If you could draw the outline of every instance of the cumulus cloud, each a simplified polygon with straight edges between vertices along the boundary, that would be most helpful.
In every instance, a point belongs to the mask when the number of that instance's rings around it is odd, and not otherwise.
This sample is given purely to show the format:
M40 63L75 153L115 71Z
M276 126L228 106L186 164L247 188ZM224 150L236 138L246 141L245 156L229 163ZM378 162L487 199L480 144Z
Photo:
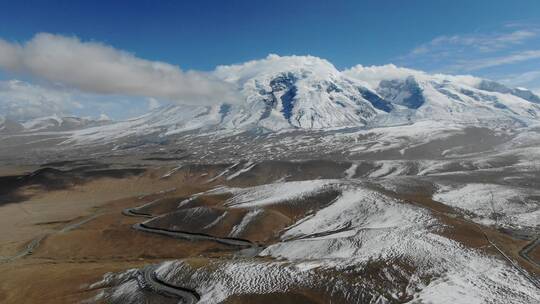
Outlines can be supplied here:
M210 73L191 71L183 71L177 66L162 62L145 60L137 57L132 54L101 43L95 42L82 41L75 37L68 37L44 33L39 33L30 40L22 44L12 43L0 39L0 68L13 72L29 75L55 83L60 83L87 92L103 94L116 94L136 96L156 97L187 104L211 104L221 102L238 102L240 98L235 88L230 84L215 77Z
M222 66L218 66L214 72L215 75L230 82L234 82L242 84L244 81L262 73L273 74L285 71L304 68L308 68L313 72L320 75L325 75L329 73L339 73L337 69L327 60L317 57L308 55L304 56L299 56L295 55L289 56L281 56L274 54L269 54L266 58L248 61L240 64Z

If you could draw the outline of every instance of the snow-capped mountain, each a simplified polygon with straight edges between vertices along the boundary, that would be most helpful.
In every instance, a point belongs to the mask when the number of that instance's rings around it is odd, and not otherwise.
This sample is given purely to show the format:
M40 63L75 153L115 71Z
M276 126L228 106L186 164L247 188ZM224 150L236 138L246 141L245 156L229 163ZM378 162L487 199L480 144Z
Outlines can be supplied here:
M243 129L257 127L273 130L293 128L308 129L320 129L350 127L364 127L394 125L424 120L434 120L458 123L489 125L503 123L529 124L538 120L540 113L540 98L530 91L517 88L509 88L495 82L467 76L431 75L423 72L389 66L380 67L384 72L376 69L366 74L358 71L358 67L343 71L338 70L326 60L309 56L294 56L282 57L271 55L265 59L237 65L218 67L214 73L218 77L237 86L246 99L234 105L223 104L207 108L206 114L198 113L192 118L199 123L206 122L203 126L225 129ZM181 106L176 110L182 113ZM194 126L190 122L185 125Z
M238 86L245 98L245 102L231 109L229 117L225 119L228 127L242 127L255 125L273 130L288 128L317 129L366 125L386 108L378 106L377 100L369 100L378 95L359 80L348 77L339 71L327 61L316 57L299 57L295 56L287 57L270 56L264 60L248 62L240 65L218 67L215 74L219 77Z
M241 89L245 102L236 106L240 111L230 110L222 121L235 122L219 126L226 128L251 126L255 125L273 130L288 128L317 129L346 127L395 125L423 120L434 120L473 124L515 123L524 124L537 120L540 110L539 98L531 92L523 89L511 89L497 83L468 76L431 75L423 72L389 66L376 68L367 73L359 71L359 67L344 71L339 71L329 62L320 58L292 56L286 57L270 56L265 59L232 66L218 67L215 74L226 81L233 82Z
M38 132L49 131L67 131L99 126L111 123L110 119L104 115L96 119L84 117L52 115L33 119L24 122L20 122L0 116L0 133Z
M214 76L237 87L244 99L232 104L217 102L212 106L171 105L159 108L143 116L119 122L77 131L77 136L91 136L98 139L158 133L165 136L193 130L208 131L230 131L234 132L257 129L274 131L288 129L329 129L359 127L369 128L408 124L421 121L434 121L468 125L495 127L503 125L530 125L538 122L540 114L540 98L532 92L521 88L510 88L498 83L470 76L457 76L434 74L389 65L376 67L357 66L341 72L326 60L310 56L285 56L270 55L266 58L235 65L217 67ZM64 119L61 124L55 117L24 123L25 130L69 129L60 126L83 123Z
M446 121L456 123L490 126L502 124L512 124L527 125L536 123L540 114L540 107L539 98L531 91L520 88L508 88L499 83L470 76L434 75L418 71L388 65L380 67L356 67L343 72L351 77L364 80L370 84L383 99L391 103L395 107L385 115L379 116L379 125L393 124L399 121L413 122L427 120Z

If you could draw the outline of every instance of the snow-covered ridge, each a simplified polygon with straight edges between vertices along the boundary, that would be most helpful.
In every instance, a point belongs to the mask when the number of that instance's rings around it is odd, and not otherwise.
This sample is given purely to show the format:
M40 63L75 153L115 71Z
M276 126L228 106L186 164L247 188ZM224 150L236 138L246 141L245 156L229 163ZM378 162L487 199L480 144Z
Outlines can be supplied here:
M95 119L87 117L63 116L56 114L49 116L41 117L21 122L13 120L0 116L0 132L5 133L33 132L56 131L67 131L87 128L106 125L112 122L106 115L101 115L99 118Z
M218 67L215 72L216 76L239 87L246 99L245 104L237 107L246 107L226 127L237 127L246 126L246 122L272 130L288 128L317 129L366 126L387 126L423 120L439 120L456 122L477 123L496 121L518 121L525 124L530 120L537 120L540 109L540 98L530 91L508 88L501 84L471 76L457 76L427 73L398 67L391 65L367 68L359 66L339 72L329 61L311 56L284 56L271 55L266 58L237 65Z

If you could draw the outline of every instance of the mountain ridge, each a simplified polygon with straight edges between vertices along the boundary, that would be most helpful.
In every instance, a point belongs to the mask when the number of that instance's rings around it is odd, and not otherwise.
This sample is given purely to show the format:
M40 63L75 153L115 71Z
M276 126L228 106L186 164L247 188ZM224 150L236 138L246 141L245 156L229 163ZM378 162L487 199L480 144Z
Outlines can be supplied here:
M172 105L163 106L139 117L98 126L81 126L93 134L100 133L134 134L159 132L163 136L196 130L207 132L222 130L235 132L256 129L263 129L271 132L290 129L321 130L357 127L368 128L408 124L425 120L446 121L450 123L495 127L502 125L513 125L524 126L537 123L540 115L540 98L531 91L521 88L509 88L496 82L471 76L457 76L427 73L391 65L372 67L357 66L341 72L326 60L311 56L284 56L270 55L266 58L228 66L219 66L211 73L216 77L237 87L244 99L233 104L218 102L212 106Z

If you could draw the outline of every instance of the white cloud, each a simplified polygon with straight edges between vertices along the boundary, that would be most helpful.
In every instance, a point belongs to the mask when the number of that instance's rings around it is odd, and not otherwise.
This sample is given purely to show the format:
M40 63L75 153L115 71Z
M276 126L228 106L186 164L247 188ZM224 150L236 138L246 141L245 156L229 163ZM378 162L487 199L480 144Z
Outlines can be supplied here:
M536 31L520 30L507 34L500 35L494 39L490 42L486 41L488 44L494 45L498 45L502 47L504 47L510 44L522 43L527 40L531 38L535 37L539 34Z
M376 88L381 80L386 79L404 79L410 76L414 76L417 77L425 75L425 73L420 71L415 70L406 68L398 67L392 64L386 64L388 65L376 66L367 66L357 65L348 69L343 71L343 73L350 77L352 77L367 82L372 88Z
M506 75L505 77L500 79L502 81L515 85L521 85L527 83L536 82L540 83L540 71L536 70L525 72L523 73Z
M534 59L540 58L540 50L528 50L514 53L508 55L493 57L484 58L464 61L460 63L453 65L452 68L467 71L473 71L503 65L517 63Z
M325 75L328 73L339 73L332 63L324 59L317 57L308 55L304 56L299 56L295 55L289 56L281 56L274 54L269 54L266 58L248 61L241 64L218 66L214 72L214 74L221 79L231 82L241 83L246 80L257 75L264 73L270 74L309 67L313 73L320 75Z
M343 71L347 76L362 80L368 83L372 88L376 88L379 84L381 80L386 79L386 80L397 79L403 80L410 76L413 76L420 80L425 79L438 78L444 81L444 79L457 82L471 86L476 86L482 79L469 75L457 75L435 74L428 74L422 71L402 67L398 67L393 64L386 64L388 65L376 66L366 66L358 65Z
M474 49L483 52L487 52L494 51L514 46L514 45L521 44L528 40L538 36L538 30L517 30L510 33L482 34L455 35L451 36L444 35L437 37L432 40L413 49L409 55L413 56L437 53L437 54L444 53L446 50L451 49L455 51L462 51L468 49Z
M448 73L468 73L476 71L493 78L502 78L504 75L494 75L492 67L501 67L515 65L519 63L540 59L540 51L538 47L540 40L540 29L538 25L513 24L504 26L497 31L489 33L482 33L478 32L467 34L439 36L425 43L419 45L404 56L397 58L400 64L417 67L424 70Z
M25 82L14 80L8 81L0 81L0 113L4 116L18 120L22 120L44 116L69 112L70 109L83 107L70 92L63 90L58 90L30 84Z
M61 83L87 92L103 94L116 94L136 96L156 97L187 104L210 104L220 102L239 102L239 96L231 84L218 79L209 73L190 71L183 71L178 67L167 63L142 59L129 53L98 42L84 42L75 37L68 37L44 33L40 33L24 44L15 44L0 39L0 68L14 72L31 75L55 83Z
M68 115L73 115L81 117L90 117L99 118L101 114L111 115L115 119L124 119L144 114L148 111L148 102L147 98L116 95L104 95L84 93L77 90L57 86L34 84L18 80L11 80L7 81L0 81L0 116L4 116L14 120L23 121L34 118L46 116L57 115L61 116Z

